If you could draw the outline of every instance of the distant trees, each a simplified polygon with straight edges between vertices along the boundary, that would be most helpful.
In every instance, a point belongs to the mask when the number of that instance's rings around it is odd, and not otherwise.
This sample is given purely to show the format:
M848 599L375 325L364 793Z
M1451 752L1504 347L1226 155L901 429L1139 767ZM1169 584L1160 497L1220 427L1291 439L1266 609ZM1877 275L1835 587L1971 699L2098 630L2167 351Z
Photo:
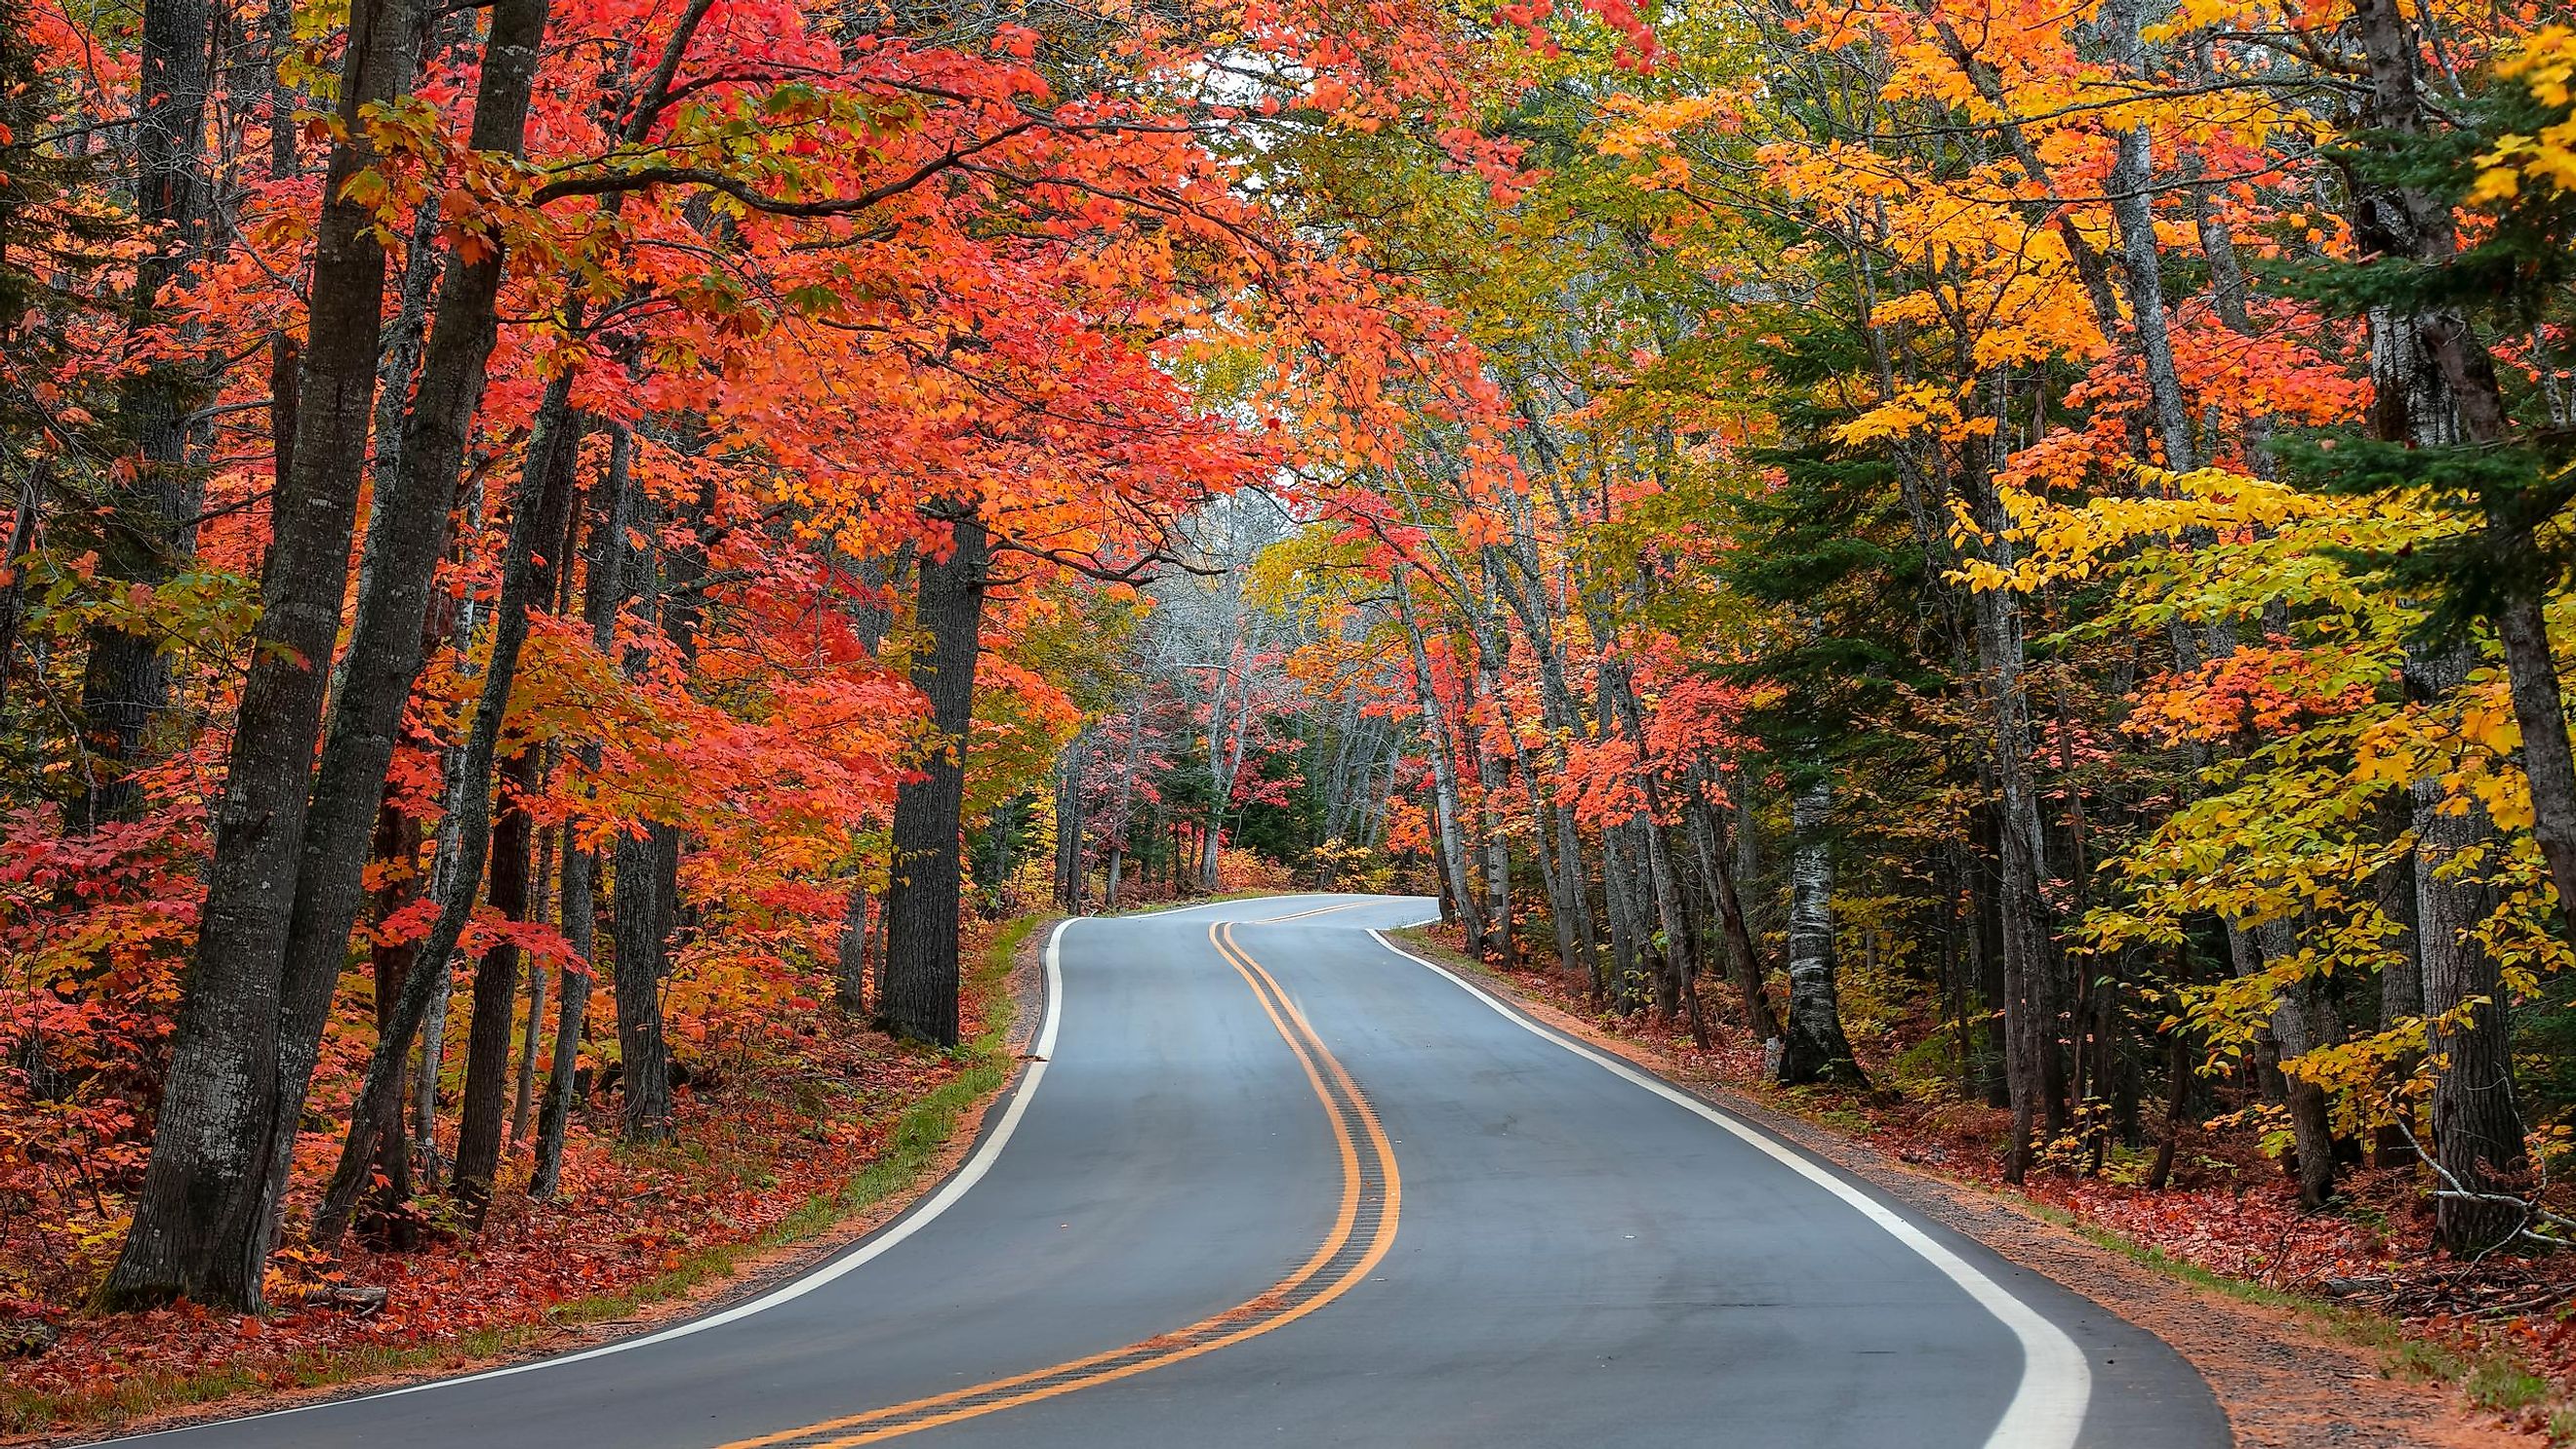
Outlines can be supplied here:
M1407 730L1397 825L1419 838L1471 948L1502 966L1536 947L1603 1005L1706 1034L1710 1012L1733 1016L1786 1082L1890 1076L1997 1105L2005 1171L2092 1170L2151 1143L2225 1110L2259 1123L2307 1202L2326 1203L2366 1139L2419 1169L2444 1243L2475 1252L2527 1227L2540 1176L2525 1136L2556 1090L2513 1066L2518 1020L2554 1023L2568 954L2560 818L2575 787L2555 637L2566 630L2571 225L2563 28L2364 2L2300 17L2115 4L2088 18L1935 3L1867 14L1789 2L1663 26L1666 65L1643 73L1577 27L1529 37L1573 78L1515 111L1510 139L1544 174L1464 177L1401 135L1322 136L1267 159L1303 185L1309 220L1423 276L1457 332L1411 339L1409 417L1349 450L1292 550L1308 606L1351 621L1386 667L1344 674ZM1291 667L1318 676L1350 650L1310 638ZM1455 378L1456 337L1475 339L1473 382Z
M1221 106L1190 85L1207 33L1007 8L974 18L691 3L652 13L513 0L467 11L396 0L251 16L156 0L138 13L25 6L0 35L0 457L10 506L0 592L0 736L6 746L0 1154L41 1181L48 1161L100 1164L80 1193L51 1189L40 1210L112 1307L189 1299L256 1311L279 1243L329 1250L352 1227L417 1244L420 1192L447 1193L468 1232L518 1179L553 1193L591 1097L615 1084L620 1137L650 1145L682 1130L692 1054L832 997L909 1035L956 1042L959 897L975 846L1023 852L1041 787L1099 690L1063 621L1109 617L1188 553L1178 522L1292 465L1275 391L1318 371L1365 400L1375 314L1337 306L1373 274L1296 236L1203 131ZM1275 799L1269 642L1226 642L1183 886L1211 880L1248 803ZM1371 72L1382 45L1419 57L1465 43L1430 6L1380 9L1366 45L1334 19L1334 58L1280 68L1271 125L1312 130L1341 108L1298 100L1319 86L1388 115L1461 114L1465 65L1390 87ZM1304 56L1310 16L1271 15L1243 48Z

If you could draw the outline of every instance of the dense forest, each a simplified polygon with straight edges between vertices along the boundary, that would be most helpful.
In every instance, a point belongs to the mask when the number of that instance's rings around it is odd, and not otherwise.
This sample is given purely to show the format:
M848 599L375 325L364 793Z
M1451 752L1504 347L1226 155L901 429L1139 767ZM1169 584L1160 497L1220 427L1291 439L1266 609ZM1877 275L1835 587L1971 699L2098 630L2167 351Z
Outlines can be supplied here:
M2166 1184L2251 1159L2321 1211L2361 1172L2406 1184L2421 1243L2465 1259L2555 1246L2576 1077L2576 767L2554 637L2576 628L2576 34L2547 6L2468 0L1904 0L1630 7L1352 0L950 5L876 0L8 2L0 13L0 1167L0 1313L50 1322L190 1303L240 1315L327 1297L365 1254L437 1253L649 1159L680 1163L730 1099L836 1040L966 1051L984 1017L971 963L996 920L1287 886L1435 892L1465 951L1616 1018L1754 1051L1775 1083L1974 1106L2002 1176Z

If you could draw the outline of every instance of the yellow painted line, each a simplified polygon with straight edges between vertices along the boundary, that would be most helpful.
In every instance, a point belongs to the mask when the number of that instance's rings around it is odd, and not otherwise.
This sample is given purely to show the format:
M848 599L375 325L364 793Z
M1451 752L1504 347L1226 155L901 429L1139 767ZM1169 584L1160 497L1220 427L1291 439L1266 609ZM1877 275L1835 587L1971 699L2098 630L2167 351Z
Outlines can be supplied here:
M1209 927L1211 945L1237 970L1301 1066L1335 1133L1344 1184L1333 1228L1313 1255L1288 1276L1244 1304L1145 1342L990 1382L717 1446L721 1449L762 1449L786 1444L801 1449L847 1449L1079 1391L1216 1351L1265 1334L1321 1309L1366 1279L1386 1256L1397 1231L1402 1186L1391 1143L1365 1097L1280 985L1232 939L1230 927L1220 922ZM1297 1295L1351 1246L1367 1204L1365 1191L1371 1165L1381 1187L1373 1230L1358 1259L1310 1295ZM1359 1137L1365 1136L1370 1159L1364 1165Z

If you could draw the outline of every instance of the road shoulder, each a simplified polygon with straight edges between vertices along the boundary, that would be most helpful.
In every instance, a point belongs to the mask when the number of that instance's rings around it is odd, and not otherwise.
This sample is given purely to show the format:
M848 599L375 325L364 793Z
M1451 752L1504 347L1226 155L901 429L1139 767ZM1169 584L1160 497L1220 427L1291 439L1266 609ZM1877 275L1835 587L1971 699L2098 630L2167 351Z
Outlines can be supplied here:
M961 1053L964 1068L907 1106L877 1158L836 1190L817 1194L779 1226L748 1244L717 1244L654 1281L628 1287L621 1295L557 1306L523 1324L465 1341L423 1345L403 1353L398 1367L384 1368L358 1356L294 1366L304 1382L266 1392L238 1389L190 1403L175 1391L166 1407L61 1420L45 1429L0 1437L0 1446L76 1444L280 1411L491 1371L643 1337L750 1302L814 1271L887 1227L933 1194L959 1170L1023 1075L1022 1066L1044 1018L1044 954L1059 919L1049 916L1010 925L1008 959L983 967L984 994L972 1003L985 1033Z
M2325 1331L2306 1312L2226 1295L2105 1245L2013 1196L1929 1172L1774 1105L1741 1087L1684 1066L1648 1042L1618 1034L1468 960L1424 930L1387 932L1397 945L1459 973L1541 1023L1649 1072L1667 1083L1807 1150L1924 1216L2083 1297L2173 1347L2207 1381L2245 1449L2506 1449L2536 1442L2475 1414L2446 1385L2390 1376L2382 1350Z

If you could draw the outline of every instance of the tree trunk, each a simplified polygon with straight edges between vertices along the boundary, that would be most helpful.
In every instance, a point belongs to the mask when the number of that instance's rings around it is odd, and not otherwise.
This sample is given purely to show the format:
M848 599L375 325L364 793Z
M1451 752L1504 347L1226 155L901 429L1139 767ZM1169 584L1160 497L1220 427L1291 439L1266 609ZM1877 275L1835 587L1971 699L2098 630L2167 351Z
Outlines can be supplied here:
M527 1136L535 1091L539 1043L547 999L547 976L541 964L527 970L528 995L517 1056L507 1141L509 1151L514 1154ZM548 914L547 889L556 876L555 856L558 831L550 826L540 834L529 920L544 920Z
M2440 1192L2516 1196L2527 1193L2525 1139L2512 1072L2507 991L2497 962L2472 933L2488 914L2485 885L2462 854L2492 847L2492 830L2473 797L2453 801L2437 774L2413 781L2410 796L2416 843L2413 860L2423 1013L2436 1025L2427 1042L2434 1072L2431 1105L2434 1162L2448 1178ZM2436 1197L2436 1233L2453 1252L2478 1253L2498 1245L2522 1227L2523 1213L2511 1203L2444 1195ZM2406 673L2411 694L2434 699L2464 683L2474 657L2463 647L2410 661Z
M850 888L845 905L844 920L837 947L836 1004L846 1012L856 1016L864 1011L870 896L867 886L863 883Z
M540 1113L530 1193L540 1200L551 1198L559 1188L562 1155L578 1072L579 1052L596 975L596 907L597 855L581 846L568 824L566 828L560 922L562 931L579 967L566 969L558 1005L545 1098ZM635 511L631 481L632 437L622 426L611 425L607 471L594 496L582 606L594 649L604 658L612 652L616 618L630 590L627 537ZM601 766L602 748L595 740L581 747L584 770L594 772Z
M1719 922L1732 978L1742 1002L1748 1032L1757 1043L1779 1038L1781 1028L1770 1007L1758 953L1753 945L1728 860L1724 833L1716 820L1715 807L1697 796L1684 808L1710 898L1709 909Z
M2500 574L2494 616L2522 741L2520 758L2529 786L2534 817L2531 828L2563 907L2576 920L2576 752L2571 752L2562 688L2546 629L2545 610L2552 572L2534 535L2529 501L2519 489L2482 498L2486 538ZM2491 356L2461 312L2439 309L2412 318L2416 343L2440 371L2460 433L2468 442L2494 448L2511 440L2514 423ZM2353 6L2371 83L2362 118L2376 130L2402 135L2422 134L2427 122L2421 96L2419 39L2396 0L2355 0ZM2428 267L2440 267L2456 256L2457 235L2449 200L2402 185L2361 208L2369 225L2355 230L2363 245L2401 253Z
M1506 971L1517 967L1517 955L1512 923L1510 854L1501 803L1508 785L1508 769L1501 755L1485 747L1471 713L1464 735L1482 796L1479 826L1484 839L1483 861L1489 941L1496 966ZM1479 694L1499 707L1501 680L1498 664L1479 643L1478 672Z
M2381 970L2379 1011L2383 1031L2424 1014L2421 936L2417 929L2419 884L2412 851L2379 870L2374 881L2374 893L2381 912L2400 926L2400 938L2390 943L2391 957ZM2391 1125L2383 1125L2374 1144L2373 1164L2383 1168L2412 1167L2413 1156L2404 1134ZM2395 816L2385 825L2391 839L2413 827L2412 790L2403 797L2389 796L2395 810L2383 806L2382 816ZM2413 1077L2421 1059L2410 1053L2391 1065L2391 1080L2401 1082Z
M456 1165L450 1181L463 1206L468 1231L479 1231L501 1159L510 1076L510 1046L521 962L519 947L505 940L486 948L477 962ZM527 744L501 764L499 812L492 836L486 900L506 921L539 921L530 886L544 877L530 869L535 830L527 805L543 788L541 747ZM550 448L540 497L548 513L537 521L543 557L533 557L528 592L532 609L540 599L551 606L559 594L574 507L580 422L567 418L566 436ZM536 1018L532 1011L528 1028L532 1047Z
M510 1055L519 985L520 953L516 944L503 939L486 948L477 960L466 1055L466 1072L455 1163L450 1176L451 1189L459 1200L468 1232L479 1231L495 1181L502 1150L510 1077ZM508 922L530 921L532 824L524 803L538 789L536 749L525 747L505 762L501 772L502 807L492 833L486 902Z
M1863 1089L1868 1082L1854 1058L1839 1015L1836 948L1831 899L1833 877L1828 829L1831 804L1831 784L1821 778L1801 789L1792 801L1796 839L1791 886L1788 1013L1777 1078L1783 1086L1826 1081Z
M373 212L345 196L348 181L377 159L357 111L407 92L417 56L418 14L411 0L357 0L340 88L344 135L330 153L312 272L292 474L276 491L275 536L263 582L263 604L213 827L213 847L195 957L178 1015L173 1056L149 1165L123 1249L99 1296L107 1307L136 1306L182 1296L222 1309L258 1310L272 1229L270 1178L281 1151L279 1123L301 1115L281 1112L279 1028L281 977L316 735L342 610L375 378L385 267ZM348 853L363 860L363 832Z
M883 1023L899 1035L953 1047L959 1038L960 834L980 624L988 576L989 544L984 522L969 509L954 521L954 544L946 558L921 560L915 624L928 636L915 652L911 680L929 702L936 744L921 766L922 778L899 787L893 823L893 864L885 911L885 957L878 1010Z
M569 406L571 374L553 378L541 402L513 505L493 622L493 642L448 796L440 853L431 873L440 913L423 941L387 1036L379 1039L369 1063L348 1139L315 1218L314 1238L321 1243L336 1242L363 1171L374 1103L393 1091L404 1054L469 917L491 842L493 770L509 700L533 608L547 596L536 550L561 538L572 491L572 470L562 457L578 448L579 421Z
M1642 1004L1640 994L1646 972L1644 930L1634 887L1637 866L1626 822L1607 822L1600 830L1604 907L1609 921L1611 941L1611 976L1604 986L1605 1003L1617 1011L1634 1011Z
M200 256L202 156L215 14L205 0L149 0L142 8L138 53L141 104L134 131L136 220L157 248L137 265L131 313L137 326L160 313L159 293L191 272ZM119 386L119 427L135 447L130 469L120 471L99 517L96 574L105 585L150 589L169 580L192 549L202 484L187 460L190 429L184 420L205 382L189 362L163 360L144 366ZM144 801L133 772L145 760L146 732L167 703L171 665L159 639L113 624L91 627L78 712L83 740L77 787L64 812L66 826L80 831L139 816Z
M2284 1101L2291 1123L2297 1158L2297 1177L2303 1205L2321 1207L2333 1196L2337 1154L2329 1101L2322 1086L2290 1068L2299 1056L2338 1043L2343 1031L2326 982L2304 980L2280 988L2268 1026L2282 1058ZM2249 931L2260 957L2267 961L2285 958L2297 949L2295 932L2283 921L2257 924Z
M291 1164L292 1121L300 1115L329 1011L332 990L364 890L357 853L379 805L404 707L425 659L424 626L462 463L496 336L503 247L495 236L477 258L451 257L441 276L437 314L391 485L374 499L356 615L303 828L290 925L284 948L279 1117L273 1137L266 1212L280 1212ZM526 120L548 16L548 0L496 0L485 46L470 139L476 149L509 156L523 152ZM560 511L536 520L513 518L510 546L522 563L560 538ZM568 455L579 435L540 420L542 436ZM526 630L505 596L495 637ZM525 482L517 507L536 509L542 489ZM522 543L523 528L552 520L558 530ZM495 667L515 670L516 645L505 661L496 649Z
M2189 473L2196 465L2188 405L2182 389L2171 345L2152 206L2154 180L2151 132L2140 124L2119 133L2108 188L2118 236L2122 271L2166 469ZM2143 16L2137 0L2119 0L2103 9L2101 21L2115 59L2142 83L2147 70L2140 32Z
M2565 913L2576 921L2576 757L2571 757L2560 679L2547 632L2545 571L2535 562L2513 571L2517 585L2501 600L2494 617L2522 742L2519 758L2529 786L2534 813L2532 830ZM2510 554L2526 557L2537 553L2530 528L2490 525L2490 532L2507 534Z
M1469 878L1457 773L1452 757L1420 625L1412 605L1409 584L1399 568L1395 580L1400 622L1406 634L1414 690L1433 770L1435 842L1448 892L1462 926L1471 954L1482 956L1486 936Z
M417 1246L419 1221L411 1206L413 1191L408 1136L403 1127L403 1116L398 1101L380 1124L376 1173L379 1179L370 1214L381 1227L377 1234L390 1247L405 1251ZM419 896L418 857L423 838L419 821L388 802L381 808L371 853L384 878L376 894L375 920L381 925ZM380 1034L385 1030L414 954L409 944L379 940L371 949L375 1025Z
M577 849L566 851L560 901L560 927L578 963L566 965L552 1035L545 1092L538 1113L530 1196L539 1201L551 1199L559 1190L563 1152L579 1069L579 1053L594 983L597 859L590 851Z
M620 1047L620 1082L624 1100L621 1136L627 1142L667 1141L672 1131L671 1073L660 995L667 973L672 937L678 923L677 878L681 843L677 827L657 820L646 825L642 834L621 836L617 842L613 905L615 969L614 989Z
M2048 941L2047 908L2039 886L2046 877L2043 837L2029 767L2029 730L2022 681L2024 643L2017 604L2005 589L1987 589L1973 594L1976 651L1993 727L1991 766L1997 785L1998 875L2006 1078L2012 1100L2013 1138L2006 1164L2007 1180L2019 1182L2027 1171L2040 1129L2061 1130L2067 1119L2057 1045L2058 1002ZM2009 569L2013 554L1995 487L1980 473L1973 490L1979 524L1991 537L1987 561Z

